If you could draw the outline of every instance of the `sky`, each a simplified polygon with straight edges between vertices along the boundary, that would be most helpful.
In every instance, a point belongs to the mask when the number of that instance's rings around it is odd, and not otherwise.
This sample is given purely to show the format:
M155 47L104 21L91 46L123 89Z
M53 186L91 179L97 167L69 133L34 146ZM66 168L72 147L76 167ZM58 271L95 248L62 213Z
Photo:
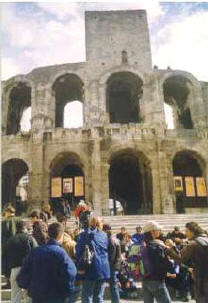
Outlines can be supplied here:
M73 62L80 62L85 61L85 47L84 14L84 10L111 10L134 9L147 9L151 43L153 65L157 65L161 69L166 69L168 65L173 69L185 70L192 73L198 79L204 81L208 81L207 61L208 47L208 2L159 2L155 0L140 0L136 2L96 2L92 3L86 2L61 2L57 3L39 2L11 2L1 3L2 13L2 27L1 31L2 39L2 79L5 80L17 74L23 74L29 72L36 67Z

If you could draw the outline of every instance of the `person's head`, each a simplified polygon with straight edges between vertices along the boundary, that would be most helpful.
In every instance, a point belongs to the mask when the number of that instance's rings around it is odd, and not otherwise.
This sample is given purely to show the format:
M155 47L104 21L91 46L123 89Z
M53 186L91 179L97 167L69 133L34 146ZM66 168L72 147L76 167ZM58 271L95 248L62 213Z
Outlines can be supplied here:
M34 210L30 213L29 217L32 222L33 223L39 220L40 218L40 212L38 210Z
M67 221L67 217L61 213L57 213L56 215L57 221L63 225L65 229Z
M152 239L157 239L160 235L162 228L156 221L149 221L144 225L143 229L145 238L145 241L150 241Z
M141 226L137 226L136 228L136 232L139 234L143 233L142 232L142 227Z
M103 230L106 234L110 236L111 234L111 226L108 224L104 224L103 226Z
M50 224L48 230L48 234L50 238L51 239L55 240L61 244L62 244L64 235L64 228L62 224L58 222Z
M180 233L180 227L179 226L175 226L174 228L174 232L177 234Z
M4 209L3 211L3 215L5 218L14 217L15 215L15 209L11 204L7 204Z
M121 234L125 234L126 232L126 228L125 227L121 227Z
M16 222L16 233L21 233L26 231L26 229L27 223L25 221L21 220L20 220Z
M174 243L172 239L166 239L165 244L170 247L174 246Z
M89 223L89 227L93 229L95 228L99 228L97 229L101 230L103 229L103 223L101 218L97 216L92 216L91 218L90 216Z
M197 224L199 223L193 222L188 222L185 226L186 229L185 232L187 238L190 239L197 237L203 234L204 234L204 232L202 228Z
M50 212L51 208L50 204L44 204L42 210L45 212Z

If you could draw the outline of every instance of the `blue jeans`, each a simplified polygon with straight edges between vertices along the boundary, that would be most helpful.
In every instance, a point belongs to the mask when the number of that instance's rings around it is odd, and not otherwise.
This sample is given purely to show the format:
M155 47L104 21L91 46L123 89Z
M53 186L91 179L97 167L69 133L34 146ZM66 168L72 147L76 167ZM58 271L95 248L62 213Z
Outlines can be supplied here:
M165 282L157 281L148 281L146 280L142 282L143 291L144 303L153 303L155 298L158 303L171 303L171 299L167 288Z
M102 303L104 302L103 297L104 297L105 285L106 284L105 281L101 280L96 281L90 280L85 280L83 281L82 290L82 303Z
M118 281L117 274L118 276L118 271L111 271L111 277L109 281L110 286L111 298L111 303L119 303L120 301L120 297L117 283Z

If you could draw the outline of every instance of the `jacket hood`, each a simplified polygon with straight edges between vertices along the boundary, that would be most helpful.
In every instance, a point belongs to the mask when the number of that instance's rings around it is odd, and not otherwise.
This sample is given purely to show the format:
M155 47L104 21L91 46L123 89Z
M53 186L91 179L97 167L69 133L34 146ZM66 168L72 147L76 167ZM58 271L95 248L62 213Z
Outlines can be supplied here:
M108 248L106 246L108 242L108 238L106 234L102 231L97 228L91 229L90 227L87 231L90 236L91 240L94 240L96 243L104 248Z
M196 238L195 237L195 241L201 245L201 246L208 247L208 237L204 236L200 236Z

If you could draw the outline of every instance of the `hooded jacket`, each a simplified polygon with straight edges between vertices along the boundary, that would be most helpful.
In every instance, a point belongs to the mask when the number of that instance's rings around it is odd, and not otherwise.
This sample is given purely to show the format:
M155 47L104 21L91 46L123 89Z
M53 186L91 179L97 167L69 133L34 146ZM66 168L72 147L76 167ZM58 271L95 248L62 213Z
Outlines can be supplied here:
M88 245L90 249L94 254L91 265L89 267L84 276L84 279L91 280L105 280L110 278L110 269L108 257L108 249L109 241L107 235L102 231L96 228L94 229L88 228L78 236L76 248L76 260L79 260L83 255L85 248L86 245Z

